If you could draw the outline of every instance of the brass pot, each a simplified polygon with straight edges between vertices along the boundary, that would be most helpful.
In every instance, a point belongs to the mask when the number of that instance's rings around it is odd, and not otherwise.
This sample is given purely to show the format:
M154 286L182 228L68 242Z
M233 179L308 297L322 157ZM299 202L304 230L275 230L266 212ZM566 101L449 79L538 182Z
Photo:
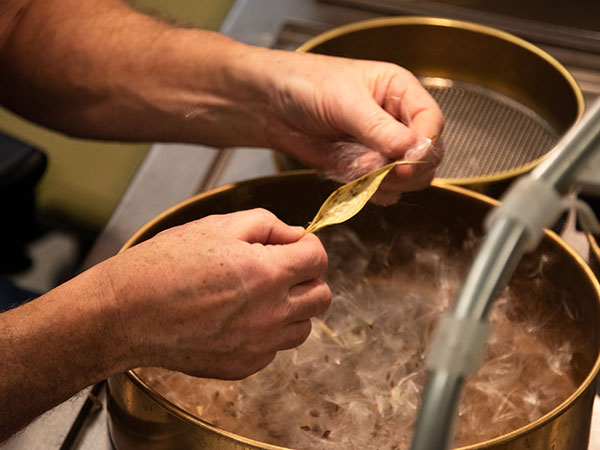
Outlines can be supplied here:
M583 96L575 80L561 64L546 52L526 41L503 31L469 22L431 17L391 17L363 21L339 27L315 37L300 47L298 51L353 58L391 62L406 68L415 74L438 102L446 118L446 126L442 136L446 149L444 159L437 172L437 181L467 187L494 196L499 195L513 178L532 169L550 152L557 140L581 115L584 109ZM302 168L301 164L287 156L276 153L275 162L280 171Z
M598 332L600 317L600 286L581 257L552 232L547 232L539 250L527 258L522 264L536 265L541 253L552 254L552 262L546 270L548 286L564 291L572 313L579 318L576 328L584 333L590 344L590 351L576 353L574 357L578 387L562 404L531 424L499 437L464 449L526 450L586 450L599 363L600 336ZM282 448L241 437L215 427L189 414L160 395L133 371L110 377L108 402L110 435L117 450L144 449L155 450L176 448L206 450L276 449ZM258 179L227 186L196 196L170 209L144 226L125 244L124 249L150 238L162 230L208 215L258 207L268 208L288 224L306 225L322 201L335 186L318 178L314 173L305 171ZM450 247L459 249L471 235L482 236L482 220L495 201L485 196L465 189L437 184L423 191L406 194L402 202L392 207L382 208L370 205L348 223L362 238L376 240L383 235L393 233L408 233L412 240L419 241L444 232L450 239ZM515 277L523 271L518 268Z

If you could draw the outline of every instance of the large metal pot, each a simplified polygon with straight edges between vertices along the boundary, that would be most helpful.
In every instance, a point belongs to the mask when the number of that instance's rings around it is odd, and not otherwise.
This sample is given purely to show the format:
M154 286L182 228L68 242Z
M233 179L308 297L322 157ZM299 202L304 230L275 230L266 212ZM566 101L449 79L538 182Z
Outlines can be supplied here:
M565 292L571 313L579 319L575 327L584 333L590 344L589 351L575 353L573 366L577 374L577 389L556 408L531 424L489 441L470 446L464 449L526 450L586 450L599 363L600 336L597 329L600 318L600 286L582 258L553 233L547 232L539 251L527 257L523 264L536 265L541 253L553 255L543 283ZM132 370L109 379L109 427L112 440L117 450L144 449L155 450L176 448L206 450L276 449L282 448L243 438L215 427L187 413L161 396ZM162 230L214 213L224 213L256 207L265 207L290 224L306 225L322 201L334 187L311 172L300 172L253 180L223 187L194 197L165 212L139 230L126 244L124 249L150 238ZM382 208L371 205L348 223L362 238L374 240L385 234L394 233L408 234L413 240L424 240L441 233L450 237L450 247L460 248L468 237L482 235L481 220L494 203L492 199L463 188L436 185L420 192L406 194L402 202L392 207ZM515 277L527 280L528 275L517 269Z
M346 25L321 34L300 47L298 51L353 58L392 62L406 68L415 74L438 102L446 118L446 126L442 135L446 150L444 159L436 174L438 181L470 188L495 196L502 192L513 178L533 168L550 152L557 140L582 114L584 107L583 96L575 80L561 64L546 52L526 41L503 31L469 22L429 17L393 17L368 20ZM302 168L298 162L284 155L275 155L276 165L282 170Z

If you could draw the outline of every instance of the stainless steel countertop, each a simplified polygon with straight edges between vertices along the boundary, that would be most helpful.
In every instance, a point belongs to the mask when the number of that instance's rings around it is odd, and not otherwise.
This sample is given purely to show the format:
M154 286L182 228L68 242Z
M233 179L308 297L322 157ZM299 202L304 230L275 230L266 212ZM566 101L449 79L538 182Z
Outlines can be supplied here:
M275 173L271 151L263 149L235 149L225 152L201 146L159 143L153 146L86 260L84 266L88 267L116 253L123 244L139 227L162 211L193 195L205 186L212 187ZM356 10L310 0L237 0L222 28L222 32L242 42L268 47L274 46L284 23L288 19L318 29L322 29L380 15L362 10ZM46 450L59 448L87 396L88 388L40 418L1 446L0 450ZM102 409L94 414L89 423L82 431L81 439L74 448L90 450L108 450L112 449L106 426L106 408ZM594 414L590 450L600 450L600 412ZM595 411L600 411L600 403L597 397Z

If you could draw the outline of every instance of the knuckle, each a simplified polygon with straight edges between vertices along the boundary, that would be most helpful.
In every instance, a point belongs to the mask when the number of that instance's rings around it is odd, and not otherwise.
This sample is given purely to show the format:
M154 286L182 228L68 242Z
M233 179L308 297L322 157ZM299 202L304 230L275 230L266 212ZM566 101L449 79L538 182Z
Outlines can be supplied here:
M252 216L253 219L260 222L263 221L273 221L276 217L274 214L266 209L262 208L258 207L260 208L255 208L247 211L248 214Z
M207 216L206 216L189 223L195 226L200 226L205 225L212 226L224 220L227 216L225 215L216 214L212 214Z
M367 64L365 64L365 68L370 71L375 70L374 73L380 77L380 79L385 79L389 77L399 76L404 78L414 76L411 72L399 65L390 62L382 61L378 61L374 63L370 62Z
M387 137L389 126L389 121L387 117L379 111L374 111L367 116L364 121L363 128L367 135L375 136L385 134Z
M311 233L306 234L306 239L311 240L312 245L311 250L311 264L318 268L319 275L320 274L324 273L327 267L328 263L328 256L326 251L323 245L318 237Z
M330 306L332 302L332 293L329 286L324 282L322 281L319 286L318 307L317 315L323 314Z
M328 285L320 279L316 281L314 286L305 300L306 314L310 315L310 317L315 317L321 315L330 307L332 300L332 294Z
M324 248L322 246L320 250L320 251L316 253L315 258L315 264L319 270L319 274L323 274L326 270L328 265L328 257L326 252Z

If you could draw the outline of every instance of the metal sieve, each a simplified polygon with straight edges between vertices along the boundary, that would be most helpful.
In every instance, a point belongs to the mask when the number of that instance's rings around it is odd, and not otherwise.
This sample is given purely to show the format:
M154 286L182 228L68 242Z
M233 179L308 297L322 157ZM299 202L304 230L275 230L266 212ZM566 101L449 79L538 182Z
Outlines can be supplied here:
M501 94L478 86L438 79L426 79L423 83L442 109L446 119L444 142L447 157L443 160L437 172L438 178L468 178L480 176L488 176L508 171L515 167L524 166L542 157L557 141L557 132L542 118L533 111Z
M393 17L365 21L343 26L319 35L300 47L298 51L354 58L393 62L410 70L417 76L439 104L446 118L446 125L442 135L446 153L437 173L437 180L444 183L460 185L495 195L501 192L512 178L531 169L550 152L558 138L579 118L583 110L583 97L577 83L564 67L551 56L537 47L515 36L496 29L472 23L446 19L421 17ZM276 156L277 165L282 170L298 168L298 163L285 156Z

